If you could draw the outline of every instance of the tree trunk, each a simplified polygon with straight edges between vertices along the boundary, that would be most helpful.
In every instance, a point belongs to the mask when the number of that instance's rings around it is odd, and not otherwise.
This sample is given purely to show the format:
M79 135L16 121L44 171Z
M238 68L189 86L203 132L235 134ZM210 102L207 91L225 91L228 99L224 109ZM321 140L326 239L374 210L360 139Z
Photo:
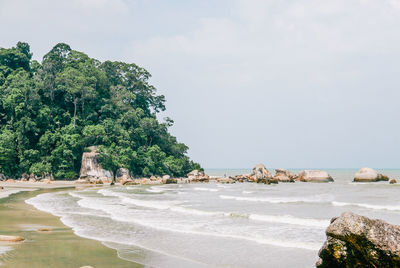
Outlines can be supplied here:
M84 107L85 103L85 97L83 93L82 92L81 100L82 114L82 118L85 119Z
M74 97L74 102L73 100L74 105L74 109L73 122L73 126L75 129L76 121L76 116L77 104L77 100L75 96Z

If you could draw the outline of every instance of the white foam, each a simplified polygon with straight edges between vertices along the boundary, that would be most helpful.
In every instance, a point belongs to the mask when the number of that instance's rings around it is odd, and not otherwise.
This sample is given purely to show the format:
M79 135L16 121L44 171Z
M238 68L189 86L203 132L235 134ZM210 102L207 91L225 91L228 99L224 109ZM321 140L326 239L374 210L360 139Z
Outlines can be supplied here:
M105 189L101 189L96 192L103 195L103 196L116 197L120 197L124 196L124 193L120 193L118 192Z
M127 219L126 217L113 216L112 218L115 220L125 222L131 222L149 228L165 231L188 234L192 235L209 236L225 238L229 239L244 240L257 243L282 247L295 248L310 250L314 251L320 249L320 244L308 242L304 242L283 240L271 239L254 237L229 234L225 233L207 232L198 231L185 229L185 228L170 228L162 226L156 222L152 222L143 220L136 218L131 218Z
M77 202L80 206L92 209L100 208L109 213L108 218L123 222L138 224L144 227L154 229L171 232L182 233L193 235L219 237L227 239L245 240L256 243L282 247L297 248L309 250L318 250L320 244L306 242L274 239L262 236L262 238L254 234L244 235L238 235L230 229L203 231L199 231L199 227L191 224L183 224L179 222L168 224L160 224L159 220L147 219L140 217L128 217L125 206L118 207L114 200L108 200L110 202L107 206L107 199L88 197L84 197ZM64 217L72 213L65 211L60 203L60 199L56 199L54 193L50 194L43 194L27 200L26 202L34 205L40 209L62 217L63 222L73 228L79 234L85 234L85 229L83 225L78 228L73 221L71 222ZM218 216L221 212L213 212L203 211L185 207L177 206L177 202L165 201L155 201L141 200L124 197L120 197L124 202L131 203L135 205L159 209L168 209L175 212L204 216ZM321 223L311 219L301 219L288 216L274 216L250 214L247 218L254 220L303 225L312 226L316 226ZM227 216L234 217L242 214L224 213L223 216ZM51 202L58 206L55 208ZM104 194L111 194L109 191ZM116 241L121 243L124 241ZM93 239L100 239L95 237Z
M3 255L12 250L13 250L13 248L9 246L0 246L0 259L2 254ZM2 264L2 262L0 262L0 267Z
M184 207L177 206L173 206L169 208L172 211L187 214L202 216L214 216L223 215L223 213L217 212L206 211L200 210Z
M132 204L136 206L144 207L148 208L165 210L171 208L173 205L181 203L182 202L178 202L158 201L154 201L142 200L125 197L120 200L124 203L128 204Z
M154 193L160 193L164 191L161 189L156 189L152 187L151 187L147 189L146 190L146 191Z
M391 206L377 205L358 203L350 203L334 201L332 202L331 202L333 206L356 206L364 208L372 209L377 210L385 210L394 211L398 211L400 210L400 206Z
M254 193L254 191L242 191L243 194L249 194Z
M281 198L275 197L266 198L264 197L245 197L237 196L223 195L218 196L222 199L227 199L239 201L260 202L265 202L277 204L282 203L309 203L324 202L324 198L320 197L321 196L309 197L279 197Z
M67 193L69 194L69 195L73 197L80 198L84 197L79 193L81 192L76 192L72 191Z
M318 219L304 218L300 218L289 215L269 215L249 214L249 219L253 220L269 222L278 223L289 224L314 227L325 228L329 226L330 220L326 219Z
M199 187L195 187L194 190L199 191L207 191L212 192L216 192L220 191L218 189L206 188Z

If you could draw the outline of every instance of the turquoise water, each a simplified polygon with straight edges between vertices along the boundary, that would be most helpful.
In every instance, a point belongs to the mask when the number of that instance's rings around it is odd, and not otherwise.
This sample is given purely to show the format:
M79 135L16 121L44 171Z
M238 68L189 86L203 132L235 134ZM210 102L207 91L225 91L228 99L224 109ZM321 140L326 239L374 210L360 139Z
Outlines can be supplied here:
M369 183L353 183L352 178L357 169L327 170L336 181L332 183L282 183L275 185L263 185L251 183L223 184L216 183L115 187L89 189L85 190L42 194L26 201L39 209L58 215L66 225L71 226L77 235L101 241L107 246L116 250L121 258L153 267L313 267L317 259L318 250L326 239L325 231L330 219L346 211L350 211L373 218L379 218L391 223L400 224L400 185L391 185L387 182ZM213 176L224 174L234 175L247 170L227 169L205 170ZM379 170L395 179L400 178L400 170Z

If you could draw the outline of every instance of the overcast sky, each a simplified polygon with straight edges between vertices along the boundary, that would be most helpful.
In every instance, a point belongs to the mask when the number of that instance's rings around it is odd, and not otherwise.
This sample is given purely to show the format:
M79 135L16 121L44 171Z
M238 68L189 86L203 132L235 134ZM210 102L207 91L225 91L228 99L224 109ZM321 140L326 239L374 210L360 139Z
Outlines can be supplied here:
M175 125L170 131L190 147L189 156L206 167L247 168L261 161L269 167L304 168L373 167L400 168L400 0L220 0L216 1L112 0L71 0L67 1L45 0L0 0L0 22L1 28L0 47L11 47L21 40L30 43L35 59L39 59L58 42L68 43L73 48L100 60L109 59L135 63L146 68L153 76L151 81L167 99L167 110L165 114L175 120Z

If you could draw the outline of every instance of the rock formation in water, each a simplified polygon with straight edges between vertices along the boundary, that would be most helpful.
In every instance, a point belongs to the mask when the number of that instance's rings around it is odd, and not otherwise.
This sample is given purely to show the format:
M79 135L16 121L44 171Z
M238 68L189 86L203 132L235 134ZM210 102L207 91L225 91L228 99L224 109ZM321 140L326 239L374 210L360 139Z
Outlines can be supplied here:
M188 181L191 182L209 182L209 176L207 175L202 171L196 170L194 170L187 174Z
M80 172L80 180L94 183L99 184L102 182L111 182L113 178L113 172L103 169L98 161L99 153L96 151L98 147L92 146L88 148L91 152L84 152L82 156L82 160Z
M275 173L274 179L278 180L280 182L295 182L296 178L297 180L297 175L285 169L275 169L276 175Z
M390 224L378 219L370 219L366 217L357 215L347 211L337 218L333 218L329 226L326 231L327 239L319 252L319 259L316 265L319 268L338 267L336 268L367 267L400 267L400 226Z
M253 176L257 179L269 179L273 177L272 175L265 166L266 165L260 164L258 164L254 167L253 168L251 176Z
M370 168L362 168L355 174L354 178L354 182L373 182L384 181L388 181L389 179L387 176L380 174L375 170Z
M273 176L263 164L257 164L253 169L251 174L250 175L249 180L254 182L267 184L274 183L278 183L278 180L274 179Z
M332 182L334 181L332 177L325 171L317 170L302 170L304 171L300 171L298 175L298 180L299 180L303 182Z

